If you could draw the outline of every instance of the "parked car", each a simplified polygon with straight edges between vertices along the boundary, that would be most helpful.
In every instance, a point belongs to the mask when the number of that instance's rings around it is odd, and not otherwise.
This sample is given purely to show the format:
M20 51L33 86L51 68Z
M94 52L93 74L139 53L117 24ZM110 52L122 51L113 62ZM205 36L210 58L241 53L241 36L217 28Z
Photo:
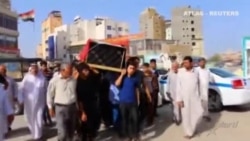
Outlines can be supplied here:
M212 73L213 81L214 82L210 82L209 87L209 110L215 112L221 111L222 110L224 106L233 106L244 105L250 103L250 79L247 79L236 75L231 72L221 68L209 68L210 72ZM166 97L167 87L166 85L167 81L167 75L163 75L159 77L159 82L162 88L160 92L161 97L166 101L170 100Z

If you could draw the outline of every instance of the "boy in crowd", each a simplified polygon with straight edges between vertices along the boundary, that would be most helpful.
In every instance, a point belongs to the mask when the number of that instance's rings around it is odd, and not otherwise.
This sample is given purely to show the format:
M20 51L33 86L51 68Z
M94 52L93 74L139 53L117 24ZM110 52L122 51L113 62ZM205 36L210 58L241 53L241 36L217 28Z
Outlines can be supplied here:
M120 104L121 124L121 133L122 137L127 138L129 138L129 140L139 140L138 120L138 105L140 102L140 95L138 87L138 80L135 74L137 66L134 62L129 62L126 69L122 70L121 74L114 84L119 87L120 87Z
M154 99L157 98L158 92L157 92L159 88L158 83L157 77L154 74L151 69L149 64L148 63L144 63L143 65L144 79L144 83L146 87L146 93L149 100L148 103L147 108L148 106L148 113L147 115L148 119L147 123L149 127L150 126L153 124L155 113L155 104L158 105L156 104Z

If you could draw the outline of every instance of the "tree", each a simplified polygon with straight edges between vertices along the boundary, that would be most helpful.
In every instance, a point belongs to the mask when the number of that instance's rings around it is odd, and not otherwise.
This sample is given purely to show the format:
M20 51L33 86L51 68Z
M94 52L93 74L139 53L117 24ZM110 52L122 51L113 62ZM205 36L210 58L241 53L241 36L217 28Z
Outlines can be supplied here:
M221 58L219 54L216 54L214 55L208 59L208 61L213 62L217 62L221 61Z

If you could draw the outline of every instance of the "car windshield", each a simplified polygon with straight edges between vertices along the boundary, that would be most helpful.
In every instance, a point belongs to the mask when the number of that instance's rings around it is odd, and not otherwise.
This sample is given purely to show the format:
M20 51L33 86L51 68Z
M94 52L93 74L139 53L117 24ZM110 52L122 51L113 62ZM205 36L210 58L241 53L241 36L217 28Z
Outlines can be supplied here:
M14 79L22 79L22 78L21 63L19 62L4 62L6 63L1 63L6 66L7 70L7 75Z
M210 71L215 74L223 78L233 77L237 76L236 75L224 69L218 68L210 68Z

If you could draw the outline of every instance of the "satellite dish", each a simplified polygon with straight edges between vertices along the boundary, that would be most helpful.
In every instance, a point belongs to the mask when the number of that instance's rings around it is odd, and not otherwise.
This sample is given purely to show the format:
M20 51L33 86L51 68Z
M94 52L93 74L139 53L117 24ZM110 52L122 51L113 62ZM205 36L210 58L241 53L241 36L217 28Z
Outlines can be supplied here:
M79 16L75 16L74 21L75 22L81 19L81 17Z

